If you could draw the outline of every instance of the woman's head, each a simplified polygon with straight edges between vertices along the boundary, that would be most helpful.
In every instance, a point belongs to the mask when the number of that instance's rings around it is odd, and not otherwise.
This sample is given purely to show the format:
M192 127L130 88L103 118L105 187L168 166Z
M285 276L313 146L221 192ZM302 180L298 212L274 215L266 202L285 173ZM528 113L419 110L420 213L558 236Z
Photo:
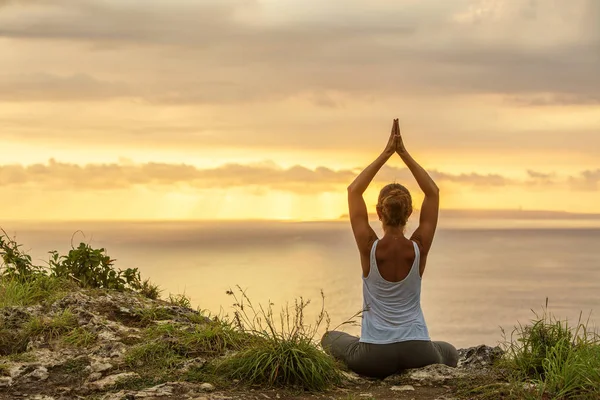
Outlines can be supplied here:
M396 183L392 183L385 186L380 192L377 207L377 214L384 225L392 227L400 227L405 226L408 219L412 213L412 199L410 193L407 188L400 184Z

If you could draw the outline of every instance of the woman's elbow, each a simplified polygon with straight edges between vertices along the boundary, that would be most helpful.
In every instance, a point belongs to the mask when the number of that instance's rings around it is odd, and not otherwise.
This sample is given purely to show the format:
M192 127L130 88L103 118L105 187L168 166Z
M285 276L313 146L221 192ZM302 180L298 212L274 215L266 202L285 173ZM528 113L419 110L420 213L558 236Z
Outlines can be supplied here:
M426 196L435 197L439 197L440 192L439 187L435 184L433 184L431 188L429 188L426 194Z

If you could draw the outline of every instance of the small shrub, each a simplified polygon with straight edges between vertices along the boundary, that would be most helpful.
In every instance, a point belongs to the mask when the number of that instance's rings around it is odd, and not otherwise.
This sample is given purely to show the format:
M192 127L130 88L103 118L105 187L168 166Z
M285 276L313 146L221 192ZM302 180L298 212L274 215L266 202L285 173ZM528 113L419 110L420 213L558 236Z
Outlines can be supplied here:
M66 277L76 280L83 288L101 288L119 290L123 290L128 287L133 288L140 287L140 275L138 269L115 270L113 267L114 260L105 254L105 248L94 249L89 245L85 243L80 243L79 247L71 249L66 256L61 256L55 251L50 252L51 256L50 263L50 268L53 275L59 277Z
M133 290L150 299L158 299L161 291L158 286L151 283L148 279L141 281L139 270L135 268L129 268L125 270L119 270L114 267L114 260L107 255L105 248L95 249L88 244L82 243L76 248L72 248L67 255L61 255L56 251L50 251L50 257L47 268L34 265L30 256L21 250L21 246L4 231L0 228L0 279L2 283L0 287L0 304L26 305L55 296L60 296L63 289L68 289L69 284L73 282L82 287L92 289ZM185 302L185 296L180 297L176 296L172 298L185 306L189 306L189 301ZM35 280L34 286L19 286L15 282L24 284Z
M509 340L505 339L503 346L506 352L500 366L508 371L510 381L531 382L538 388L539 396L549 395L555 398L593 398L600 397L600 352L600 336L595 332L588 330L587 323L582 323L580 318L576 325L570 326L567 321L559 320L547 312L547 302L542 315L536 314L530 325L523 326L519 324L513 331Z
M159 287L160 286L150 283L149 279L146 279L138 285L134 285L134 289L138 290L142 295L150 299L155 300L159 298L162 291Z
M282 341L269 341L249 348L238 353L225 361L220 368L230 376L252 384L275 386L289 386L318 391L327 388L330 384L339 380L339 374L337 370L335 361L318 348L310 340L298 340L294 341L284 340Z
M304 310L311 303L301 298L296 300L292 309L288 305L281 310L278 323L275 320L271 302L266 309L262 306L255 307L242 289L238 287L238 296L232 291L227 292L235 298L234 320L238 330L254 335L259 339L254 341L245 349L222 361L216 366L216 370L233 379L238 379L251 384L274 386L291 386L313 391L323 390L331 384L339 381L340 377L336 362L330 356L323 352L315 341L315 336L323 321L330 321L324 309L324 295L320 314L315 325L306 325L304 321Z
M0 275L6 277L23 281L31 278L43 273L43 268L34 265L32 262L31 256L22 252L20 248L23 247L14 240L10 238L4 229L0 229L2 233L0 236L0 256L3 268L0 271Z
M171 304L182 307L183 308L192 308L191 304L191 300L188 295L182 294L169 294L169 298L168 300Z

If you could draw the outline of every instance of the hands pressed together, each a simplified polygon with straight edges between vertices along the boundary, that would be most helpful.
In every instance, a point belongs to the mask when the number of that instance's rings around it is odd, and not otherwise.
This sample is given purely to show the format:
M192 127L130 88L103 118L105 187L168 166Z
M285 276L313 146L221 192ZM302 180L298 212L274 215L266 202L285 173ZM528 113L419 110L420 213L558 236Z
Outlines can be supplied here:
M392 156L394 153L398 153L401 156L406 153L406 150L402 138L400 131L398 119L394 119L392 128L389 140L385 148L383 153L388 156Z

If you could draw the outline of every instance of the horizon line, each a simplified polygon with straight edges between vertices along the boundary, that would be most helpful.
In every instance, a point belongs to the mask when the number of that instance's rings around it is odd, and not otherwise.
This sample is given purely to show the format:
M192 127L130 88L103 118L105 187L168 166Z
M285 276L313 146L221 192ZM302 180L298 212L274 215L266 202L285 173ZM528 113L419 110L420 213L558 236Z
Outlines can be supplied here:
M561 210L506 209L440 209L440 216L447 218L457 218L459 217L469 219L479 218L500 219L540 219L545 220L574 218L575 219L600 219L600 213L580 213ZM310 219L284 218L243 218L234 219L222 218L204 219L200 218L174 219L159 218L111 219L85 218L63 219L26 219L7 219L2 222L6 223L64 223L87 222L130 222L134 223L151 222L218 222L222 223L233 222L270 222L291 223L314 222L338 222L347 220L349 214L342 214L336 218ZM376 213L369 213L369 218L377 218Z

